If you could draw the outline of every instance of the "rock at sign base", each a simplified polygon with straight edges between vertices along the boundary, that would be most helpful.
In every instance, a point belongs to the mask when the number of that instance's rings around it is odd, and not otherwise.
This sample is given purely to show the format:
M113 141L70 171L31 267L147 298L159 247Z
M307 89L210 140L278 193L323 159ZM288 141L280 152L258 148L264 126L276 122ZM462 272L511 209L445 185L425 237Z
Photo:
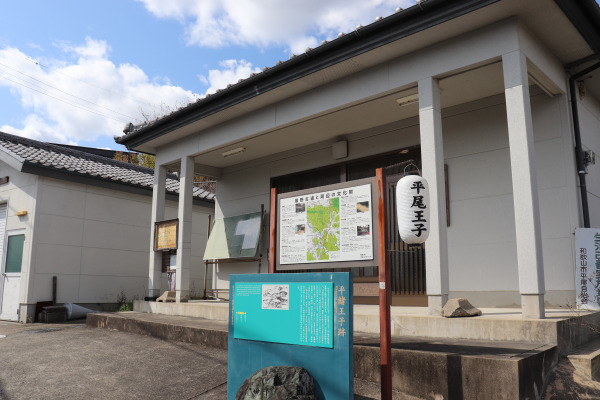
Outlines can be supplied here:
M313 378L303 367L279 366L272 366L261 369L245 380L236 395L235 400L265 400L269 399L278 400L317 400L314 394L314 385Z
M447 301L443 308L441 313L443 317L451 318L458 317L467 317L478 316L482 315L481 311L470 304L468 300L463 298L455 298Z

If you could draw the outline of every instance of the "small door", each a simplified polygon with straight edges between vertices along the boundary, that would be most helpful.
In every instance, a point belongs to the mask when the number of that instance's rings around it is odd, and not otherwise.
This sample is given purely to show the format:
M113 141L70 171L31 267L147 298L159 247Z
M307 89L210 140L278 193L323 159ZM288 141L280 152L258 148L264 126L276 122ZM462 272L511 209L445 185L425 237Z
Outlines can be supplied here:
M21 274L24 240L25 234L9 234L7 239L6 256L1 276L2 286L2 300L0 304L0 319L18 321L18 316Z

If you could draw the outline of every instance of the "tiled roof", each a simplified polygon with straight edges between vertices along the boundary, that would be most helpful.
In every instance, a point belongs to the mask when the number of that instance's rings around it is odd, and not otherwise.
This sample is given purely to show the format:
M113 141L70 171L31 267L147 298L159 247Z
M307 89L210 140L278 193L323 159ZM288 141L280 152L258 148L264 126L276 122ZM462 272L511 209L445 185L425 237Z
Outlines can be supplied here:
M18 160L31 165L50 168L68 173L80 175L105 181L111 181L132 186L152 189L154 170L149 168L123 162L92 154L51 144L24 138L0 132L0 148ZM173 174L167 174L166 188L169 193L179 194L179 184L178 177ZM194 197L205 200L214 201L215 195L209 191L196 186L194 186Z

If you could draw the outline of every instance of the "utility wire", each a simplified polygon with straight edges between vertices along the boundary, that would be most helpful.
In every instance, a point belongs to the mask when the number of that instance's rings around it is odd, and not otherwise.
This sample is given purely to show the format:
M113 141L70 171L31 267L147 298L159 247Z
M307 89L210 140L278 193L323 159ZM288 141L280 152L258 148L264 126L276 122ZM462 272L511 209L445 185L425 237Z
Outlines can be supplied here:
M94 84L70 75L63 72L57 69L53 70L49 67L35 60L30 58L19 52L9 51L13 54L17 55L26 60L48 71L56 72L65 76L71 79L77 80L83 83L111 93L116 94L124 98L129 99L141 105L145 105L151 107L155 107L156 105L144 102L134 98L125 95L119 92L106 88Z
M43 91L29 86L21 82L18 82L5 76L1 75L0 74L0 78L6 79L6 80L22 86L34 91L40 93L72 106L89 112L112 120L118 122L122 123L126 123L129 121L122 119L117 119L108 115L102 113L88 108L71 102L67 100L65 100Z
M42 84L74 98L90 104L97 107L102 108L113 113L120 115L127 118L131 120L135 120L135 117L130 116L98 104L73 94L67 92L59 88L44 82L34 77L17 70L5 64L1 63L0 62L0 66L2 66L16 72ZM14 77L18 77L17 76L5 70L3 71L0 67L0 70Z

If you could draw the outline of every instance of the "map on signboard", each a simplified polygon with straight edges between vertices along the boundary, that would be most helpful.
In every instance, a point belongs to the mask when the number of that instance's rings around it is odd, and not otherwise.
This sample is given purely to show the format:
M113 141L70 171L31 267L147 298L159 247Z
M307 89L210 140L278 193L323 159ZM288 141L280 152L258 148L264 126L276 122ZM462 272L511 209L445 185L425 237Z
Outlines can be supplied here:
M260 212L218 219L216 219L208 240L204 256L204 260L218 260L242 258L251 258L257 256L258 248L260 237L262 216Z
M330 260L330 252L336 252L340 250L340 217L339 198L335 197L308 206L306 211L308 227L307 235L309 245L307 255L307 260L311 261L318 260Z
M300 195L281 199L279 206L279 250L280 264L291 264L348 261L373 260L373 239L371 233L372 222L371 193L371 184L363 185Z

